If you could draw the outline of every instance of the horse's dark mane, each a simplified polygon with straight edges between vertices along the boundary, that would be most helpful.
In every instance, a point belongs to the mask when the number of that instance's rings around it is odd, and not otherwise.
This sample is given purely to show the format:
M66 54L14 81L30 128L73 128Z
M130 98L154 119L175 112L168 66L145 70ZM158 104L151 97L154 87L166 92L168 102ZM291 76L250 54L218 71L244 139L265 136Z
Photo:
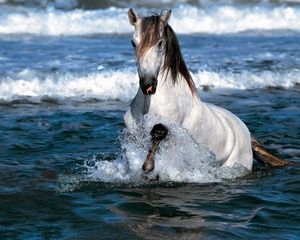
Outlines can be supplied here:
M138 50L138 55L141 56L146 52L148 48L156 44L160 39L160 24L164 24L163 34L165 39L165 56L164 65L162 66L162 70L167 71L168 74L166 76L170 73L172 77L174 85L178 80L179 74L181 74L187 83L193 95L197 91L191 75L188 70L182 55L179 43L175 33L171 27L167 24L163 23L159 15L154 15L152 16L142 18L142 37L140 47Z
M164 33L166 41L165 52L165 59L163 69L164 70L171 73L172 78L174 83L175 84L178 79L179 72L181 74L186 81L190 89L193 94L196 92L196 88L191 75L187 67L183 58L178 40L172 28L167 24L164 28Z

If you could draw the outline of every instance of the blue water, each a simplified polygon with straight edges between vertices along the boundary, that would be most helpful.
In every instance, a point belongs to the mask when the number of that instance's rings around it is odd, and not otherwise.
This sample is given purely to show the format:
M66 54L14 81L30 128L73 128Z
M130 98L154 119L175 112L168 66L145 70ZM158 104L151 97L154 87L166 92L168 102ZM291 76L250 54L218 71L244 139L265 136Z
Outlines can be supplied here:
M227 239L300 239L300 169L298 165L282 168L272 169L255 163L253 172L243 177L211 182L203 177L199 183L188 183L177 180L152 182L138 181L112 181L97 168L97 163L113 163L121 156L122 148L123 116L138 86L133 52L130 43L131 33L101 33L54 35L16 31L12 33L0 32L0 235L0 239ZM300 70L300 32L282 29L267 31L249 30L236 33L187 33L178 35L186 62L192 72L202 100L227 108L241 118L247 125L252 133L272 152L290 161L300 163ZM8 6L4 4L0 8L5 8L10 16L20 11L36 11L36 6ZM123 18L129 3L117 13ZM47 9L38 9L42 19ZM191 6L176 7L175 12ZM267 15L270 7L263 7ZM292 7L293 12L298 9L297 5ZM118 10L110 9L113 13Z

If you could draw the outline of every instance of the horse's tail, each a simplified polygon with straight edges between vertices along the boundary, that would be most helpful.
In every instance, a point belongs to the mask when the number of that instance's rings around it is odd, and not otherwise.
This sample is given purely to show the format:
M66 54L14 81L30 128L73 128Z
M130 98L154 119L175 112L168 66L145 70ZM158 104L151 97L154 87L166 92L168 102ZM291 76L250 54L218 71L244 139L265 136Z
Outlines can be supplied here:
M294 163L280 158L275 156L262 146L262 144L257 140L253 137L251 139L253 155L256 160L260 163L274 167L280 167L289 165L293 165Z

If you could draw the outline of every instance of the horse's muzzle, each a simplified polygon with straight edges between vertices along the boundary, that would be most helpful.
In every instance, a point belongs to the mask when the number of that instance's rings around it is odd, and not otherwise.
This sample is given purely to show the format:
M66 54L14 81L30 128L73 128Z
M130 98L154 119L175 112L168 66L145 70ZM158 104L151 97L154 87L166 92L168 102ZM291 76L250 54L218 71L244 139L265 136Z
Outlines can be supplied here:
M157 78L153 77L149 77L151 78L140 78L140 86L144 95L154 95L156 91L157 83Z

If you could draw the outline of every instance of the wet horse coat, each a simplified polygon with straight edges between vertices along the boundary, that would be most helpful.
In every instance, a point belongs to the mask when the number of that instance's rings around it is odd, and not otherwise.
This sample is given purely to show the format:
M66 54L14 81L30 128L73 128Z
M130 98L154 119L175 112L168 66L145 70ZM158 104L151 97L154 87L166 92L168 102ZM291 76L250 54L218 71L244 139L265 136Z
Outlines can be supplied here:
M186 128L196 141L203 144L207 147L216 155L216 159L225 166L233 166L237 164L241 165L250 170L252 169L253 159L250 134L248 129L242 121L236 116L230 112L222 108L201 101L195 87L194 83L182 57L177 38L174 32L168 23L171 14L170 10L166 15L158 16L158 15L140 18L130 8L129 13L129 21L135 28L135 32L133 36L132 43L136 53L137 66L140 82L140 86L136 95L130 104L130 108L126 113L124 118L126 127L130 129L144 114L154 114L167 121Z

